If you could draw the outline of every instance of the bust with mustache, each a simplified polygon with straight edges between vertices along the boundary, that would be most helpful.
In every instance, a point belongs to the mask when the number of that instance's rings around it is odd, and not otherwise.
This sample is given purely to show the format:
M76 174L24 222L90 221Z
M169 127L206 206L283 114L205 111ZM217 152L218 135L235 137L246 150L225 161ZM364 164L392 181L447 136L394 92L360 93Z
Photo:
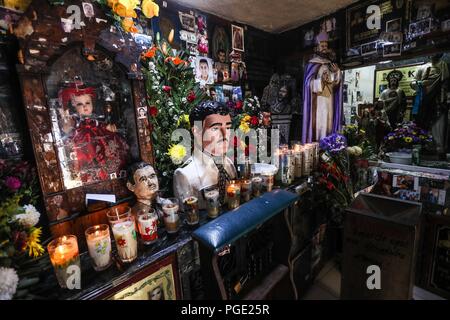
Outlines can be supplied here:
M128 177L127 186L129 190L135 194L137 200L135 204L132 209L132 213L135 214L142 210L149 210L158 194L159 186L158 178L153 166L148 163L144 162L139 162L130 166L128 170Z

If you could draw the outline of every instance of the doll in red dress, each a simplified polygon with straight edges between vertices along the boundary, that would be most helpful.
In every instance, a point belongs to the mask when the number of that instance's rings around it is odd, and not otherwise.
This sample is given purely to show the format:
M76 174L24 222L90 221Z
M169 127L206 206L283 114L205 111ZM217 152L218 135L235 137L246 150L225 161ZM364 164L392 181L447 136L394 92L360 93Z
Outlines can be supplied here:
M95 89L91 87L81 88L76 85L60 90L59 97L64 107L62 113L63 122L61 126L63 132L67 134L68 147L71 148L72 168L75 173L79 174L82 182L87 183L105 180L109 179L110 175L115 173L117 177L121 169L123 169L127 162L128 152L129 148L124 138L117 131L115 124L106 124L98 119L94 112ZM69 112L70 109L74 109L76 113L72 116Z

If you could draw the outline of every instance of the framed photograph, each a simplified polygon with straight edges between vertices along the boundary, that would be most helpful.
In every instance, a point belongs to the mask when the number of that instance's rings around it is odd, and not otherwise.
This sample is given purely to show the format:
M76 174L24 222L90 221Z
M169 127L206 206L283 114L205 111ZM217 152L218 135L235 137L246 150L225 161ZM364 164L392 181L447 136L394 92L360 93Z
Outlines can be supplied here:
M143 107L139 107L138 109L138 113L137 118L140 119L146 119L147 117L147 107L145 106Z
M86 17L91 18L95 16L93 5L90 3L84 2L82 3L83 11Z
M179 16L180 22L184 30L185 29L194 32L196 31L195 25L195 18L193 15L184 13L183 12L179 12Z
M364 56L374 54L378 53L377 52L377 45L378 41L375 41L371 42L361 45L361 55Z
M244 51L244 29L241 27L234 25L232 25L232 49L235 50L243 52Z
M417 37L421 35L427 34L431 32L432 20L433 19L429 18L413 23L412 22L409 26L409 34L411 38Z
M227 82L230 80L230 68L228 63L216 62L214 63L214 67L215 71L214 74L217 74L217 78L216 82L218 83Z
M390 20L386 22L386 32L401 32L401 18L397 18L397 19Z
M196 81L200 83L201 87L207 84L214 84L213 62L212 59L205 57L201 56L197 56L195 59L195 77Z
M400 56L401 55L402 43L394 43L390 44L384 44L383 47L383 57L398 56Z
M447 20L443 21L442 20L441 27L442 31L449 31L450 29L450 19Z
M227 33L224 28L220 26L216 26L213 33L212 40L212 52L214 60L222 63L226 63L229 61L228 54L231 50L230 49L229 37Z

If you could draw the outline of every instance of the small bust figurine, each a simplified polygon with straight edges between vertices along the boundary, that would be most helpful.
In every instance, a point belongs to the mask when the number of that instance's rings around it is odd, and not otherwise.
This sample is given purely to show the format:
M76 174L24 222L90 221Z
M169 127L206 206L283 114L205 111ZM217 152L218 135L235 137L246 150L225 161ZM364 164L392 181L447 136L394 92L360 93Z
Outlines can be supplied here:
M154 169L153 166L148 163L144 162L138 162L131 165L128 169L128 178L127 185L128 189L134 193L137 200L136 204L132 208L132 213L135 214L142 210L148 211L152 205L152 201L157 197L157 193L159 189L159 185L158 178Z

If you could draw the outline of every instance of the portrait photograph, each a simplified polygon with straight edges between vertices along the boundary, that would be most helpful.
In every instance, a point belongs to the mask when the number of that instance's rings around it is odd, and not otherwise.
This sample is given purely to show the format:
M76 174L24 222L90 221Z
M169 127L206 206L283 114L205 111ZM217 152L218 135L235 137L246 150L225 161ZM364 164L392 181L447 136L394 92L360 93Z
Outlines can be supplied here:
M217 79L215 79L215 82L219 83L226 82L230 80L230 67L228 63L216 62L214 63L214 67L215 71L214 74L217 75Z
M86 17L90 18L95 16L93 5L90 3L82 2L83 11Z
M394 43L392 44L387 44L383 45L383 57L396 56L402 55L401 54L402 43Z
M232 25L232 49L235 50L240 51L244 51L244 29L241 27L234 25Z
M192 15L181 12L179 12L179 14L180 22L183 28L190 31L195 32L196 28L195 27L195 17Z
M138 108L138 117L136 118L141 119L146 119L147 117L147 107L142 107Z
M213 61L209 58L201 56L197 56L195 60L195 77L196 81L200 83L202 86L208 84L214 84Z
M372 42L361 45L361 55L369 55L377 53L377 41L373 41L375 42Z
M400 32L401 30L401 18L397 18L399 19L394 19L386 22L386 32Z

